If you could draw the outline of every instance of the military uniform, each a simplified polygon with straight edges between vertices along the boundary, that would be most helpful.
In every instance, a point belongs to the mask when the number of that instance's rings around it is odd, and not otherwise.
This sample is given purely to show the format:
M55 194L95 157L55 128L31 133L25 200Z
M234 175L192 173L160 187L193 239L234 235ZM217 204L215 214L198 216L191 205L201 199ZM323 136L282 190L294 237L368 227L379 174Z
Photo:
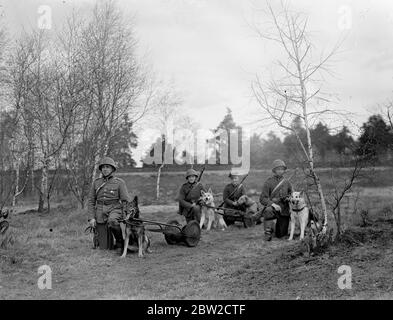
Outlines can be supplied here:
M108 222L109 225L120 225L118 220L122 218L122 205L121 201L131 201L125 182L120 178L112 176L105 178L99 178L95 180L91 188L89 196L89 217L96 219L97 223L104 223Z
M276 224L276 236L280 238L288 234L288 229L290 216L289 205L288 201L286 201L287 197L291 195L292 191L292 185L288 180L284 180L277 190L272 194L273 191L276 187L284 178L275 175L271 177L264 183L260 197L260 203L265 207L263 213L265 228L265 235L271 235L273 228L275 219L277 219ZM273 167L273 172L276 167L281 166L286 167L283 161L275 160ZM276 212L272 206L273 202L281 207L281 212Z
M120 221L123 217L122 205L122 201L131 201L125 182L120 178L111 175L96 179L93 183L90 190L88 204L89 220L94 218L96 220L98 235L99 247L102 249L111 249L113 245L112 233L115 238L117 247L121 247L123 244L123 237L120 225ZM107 164L111 165L116 171L116 167L112 159L108 158L103 158L99 167L101 171L102 165Z
M241 196L246 194L245 189L243 185L239 187L234 185L233 183L230 183L225 186L223 193L223 200L224 204L223 207L233 209L245 211L245 206L243 205L241 206L235 205L235 201L237 201ZM224 216L224 219L227 224L231 224L235 221L234 220L229 218L226 216ZM234 190L238 188L236 191Z
M186 219L187 223L192 220L196 220L199 224L201 217L201 207L198 203L201 196L201 191L206 191L203 185L199 182L195 182L193 183L187 182L182 185L179 191L177 199L179 202L179 214L183 215ZM186 173L186 180L190 176L198 177L199 173L193 169L189 169Z
M200 182L196 182L192 184L186 181L180 188L178 197L180 214L186 218L187 223L192 220L196 220L196 221L200 222L201 214L201 206L197 203L201 195L201 190L206 191L204 187ZM192 203L197 204L192 208Z

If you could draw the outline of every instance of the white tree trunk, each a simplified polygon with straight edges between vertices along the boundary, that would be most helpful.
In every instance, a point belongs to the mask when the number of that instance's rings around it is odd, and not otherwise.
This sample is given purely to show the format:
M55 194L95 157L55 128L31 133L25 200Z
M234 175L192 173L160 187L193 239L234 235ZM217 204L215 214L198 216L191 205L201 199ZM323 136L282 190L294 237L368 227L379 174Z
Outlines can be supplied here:
M47 196L48 188L48 159L45 159L44 162L42 169L41 178L40 188L39 203L38 212L43 212L44 208L45 197Z
M19 189L20 171L20 163L21 161L19 157L16 162L15 169L16 174L15 181L15 187L12 199L12 207L13 209L16 205L16 199L19 194Z
M158 171L157 175L156 190L156 198L158 201L160 194L160 183L161 171L164 166L164 163L162 163L159 168Z
M321 203L322 210L324 218L323 228L322 232L324 233L326 232L327 224L327 210L326 203L324 195L319 177L315 171L314 166L313 150L312 146L310 130L308 125L307 110L305 104L303 107L304 113L305 124L307 136L307 137L308 158L310 171L314 180L315 185L316 185L319 196Z

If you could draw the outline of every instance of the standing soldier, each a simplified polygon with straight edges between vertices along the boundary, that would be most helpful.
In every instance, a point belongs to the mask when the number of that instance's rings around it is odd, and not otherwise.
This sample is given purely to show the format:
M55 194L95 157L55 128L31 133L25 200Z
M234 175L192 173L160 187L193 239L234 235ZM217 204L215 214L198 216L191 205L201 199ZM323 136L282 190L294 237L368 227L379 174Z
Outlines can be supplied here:
M231 171L228 176L231 180L231 183L227 184L224 188L223 195L224 208L234 209L239 210L245 210L244 205L238 205L237 201L241 196L246 194L245 189L243 185L239 186L239 179L241 174L235 170L231 169ZM234 220L224 215L224 219L227 225L233 224Z
M187 182L182 185L179 192L177 199L179 202L179 214L183 215L186 219L187 223L192 220L196 220L199 224L201 217L201 206L197 203L201 195L201 190L206 191L203 185L199 182L197 180L199 173L193 169L189 169L186 173Z
M277 238L285 237L288 233L288 230L290 215L288 199L292 192L292 187L289 181L284 178L283 176L287 168L283 160L278 159L273 162L272 170L274 174L272 177L268 178L266 182L264 183L260 197L260 203L266 207L263 212L264 220L265 240L271 241L274 224L274 220L277 219L276 224L276 234Z
M130 202L130 197L124 180L112 175L117 168L113 159L109 157L104 157L99 164L99 169L102 173L102 177L95 180L91 188L89 195L88 207L89 211L89 222L91 226L96 227L98 234L98 244L101 249L113 249L113 236L116 241L115 249L119 251L121 250L124 242L119 220L123 219L122 206L122 201Z

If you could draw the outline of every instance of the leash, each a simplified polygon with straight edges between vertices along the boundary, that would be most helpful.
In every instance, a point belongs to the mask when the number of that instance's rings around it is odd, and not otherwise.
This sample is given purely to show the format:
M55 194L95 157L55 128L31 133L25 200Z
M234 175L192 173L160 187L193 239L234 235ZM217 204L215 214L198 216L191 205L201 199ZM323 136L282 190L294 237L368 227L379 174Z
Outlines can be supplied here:
M240 210L229 208L218 207L210 206L204 203L201 203L201 206L208 207L206 208L214 209L217 214L224 216L226 214L224 213L219 212L219 210L223 210L225 213L225 211L236 212L243 212Z
M97 232L97 231L96 227L90 226L88 226L84 231L85 234L93 233L96 234Z

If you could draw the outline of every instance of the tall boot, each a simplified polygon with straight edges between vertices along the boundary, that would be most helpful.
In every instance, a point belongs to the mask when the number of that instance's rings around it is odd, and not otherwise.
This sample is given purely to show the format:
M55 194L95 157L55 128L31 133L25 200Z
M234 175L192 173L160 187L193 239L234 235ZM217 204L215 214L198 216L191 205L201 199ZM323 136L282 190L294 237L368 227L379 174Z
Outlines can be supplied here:
M120 251L121 250L123 249L124 243L123 237L121 229L119 225L112 225L111 224L110 229L116 241L115 249Z
M274 224L274 220L264 220L264 237L265 241L271 241L272 239L273 230Z
M288 216L282 216L280 215L277 220L276 229L276 236L277 238L281 238L287 236L288 234L289 221L290 217Z

